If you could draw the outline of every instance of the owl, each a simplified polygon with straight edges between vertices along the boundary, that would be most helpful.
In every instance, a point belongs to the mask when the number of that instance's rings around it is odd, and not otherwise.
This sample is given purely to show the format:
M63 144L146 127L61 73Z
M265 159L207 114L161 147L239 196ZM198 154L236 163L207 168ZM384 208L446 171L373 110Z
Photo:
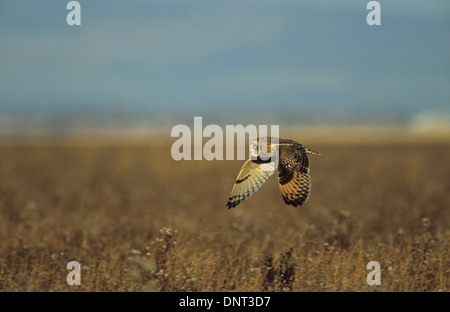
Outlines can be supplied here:
M303 205L309 197L311 190L311 184L309 162L308 154L320 155L320 153L311 150L292 140L288 139L266 137L264 138L259 138L251 144L250 151L250 158L244 164L240 171L233 187L226 206L230 209L245 201L258 190L271 175L278 171L278 180L284 202L295 207Z

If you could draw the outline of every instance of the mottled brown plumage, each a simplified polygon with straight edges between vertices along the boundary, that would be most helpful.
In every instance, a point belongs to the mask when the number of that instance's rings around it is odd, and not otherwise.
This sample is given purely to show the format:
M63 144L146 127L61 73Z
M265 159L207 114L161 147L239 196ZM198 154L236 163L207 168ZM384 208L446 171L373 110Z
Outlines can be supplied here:
M245 162L239 173L226 205L228 208L232 208L246 200L263 185L266 180L274 173L278 170L278 179L282 195L284 200L287 205L291 205L295 207L303 205L307 200L311 191L311 183L308 154L321 154L303 147L301 144L289 139L279 139L275 138L273 142L268 138L259 138L253 145L251 151L250 159Z

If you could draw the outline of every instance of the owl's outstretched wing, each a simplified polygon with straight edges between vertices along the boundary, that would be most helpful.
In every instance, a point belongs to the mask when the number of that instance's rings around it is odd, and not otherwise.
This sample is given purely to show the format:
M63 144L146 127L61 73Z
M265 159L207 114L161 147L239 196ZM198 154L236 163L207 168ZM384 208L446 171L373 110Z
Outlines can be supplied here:
M284 200L287 205L291 205L295 207L303 205L308 200L311 190L311 184L309 164L309 160L307 155L308 151L302 148L297 152L285 157L293 157L292 161L288 162L289 166L280 162L278 169L278 178L281 191Z
M273 162L265 163L256 162L250 159L244 163L244 164L239 173L232 190L226 205L229 209L234 207L246 200L261 187L264 183L275 171L275 166Z

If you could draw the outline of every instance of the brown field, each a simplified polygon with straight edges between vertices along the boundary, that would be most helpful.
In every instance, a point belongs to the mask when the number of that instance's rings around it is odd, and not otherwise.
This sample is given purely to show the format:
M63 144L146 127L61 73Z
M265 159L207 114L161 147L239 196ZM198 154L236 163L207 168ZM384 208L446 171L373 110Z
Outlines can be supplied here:
M170 142L71 140L3 140L0 145L0 291L402 291L450 291L450 143L396 142L363 144L353 143L302 142L323 155L311 157L312 195L304 206L296 208L285 205L274 177L246 202L230 210L224 206L243 161L173 161L170 155ZM81 286L68 286L66 264L73 259L81 264ZM369 286L366 281L368 261L378 261L381 266L381 285Z

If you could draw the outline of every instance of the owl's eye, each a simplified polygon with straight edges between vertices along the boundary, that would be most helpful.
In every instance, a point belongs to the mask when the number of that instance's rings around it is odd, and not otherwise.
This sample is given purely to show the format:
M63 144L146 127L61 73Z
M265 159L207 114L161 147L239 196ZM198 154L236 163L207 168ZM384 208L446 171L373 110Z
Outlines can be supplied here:
M258 156L258 151L257 144L254 142L252 142L250 148L250 157L255 158Z

